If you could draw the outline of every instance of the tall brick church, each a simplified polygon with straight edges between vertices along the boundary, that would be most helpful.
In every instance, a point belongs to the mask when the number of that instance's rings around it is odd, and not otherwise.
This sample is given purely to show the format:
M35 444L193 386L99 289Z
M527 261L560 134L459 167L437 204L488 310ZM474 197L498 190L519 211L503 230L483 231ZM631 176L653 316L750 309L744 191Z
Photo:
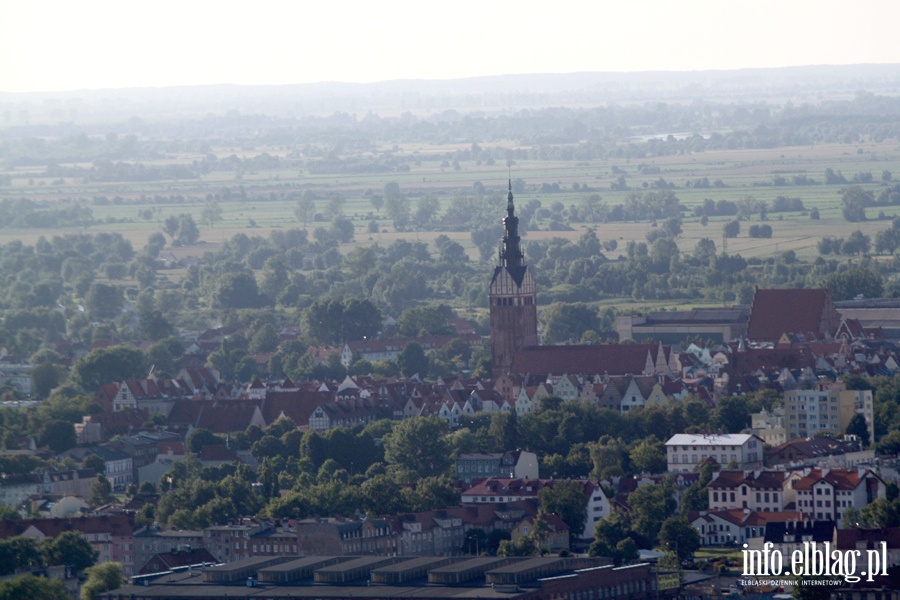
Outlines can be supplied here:
M535 283L531 272L525 262L518 232L518 218L516 217L510 179L506 216L503 220L504 234L499 254L499 263L494 271L489 290L491 341L492 375L494 379L509 372L515 354L525 348L538 345Z

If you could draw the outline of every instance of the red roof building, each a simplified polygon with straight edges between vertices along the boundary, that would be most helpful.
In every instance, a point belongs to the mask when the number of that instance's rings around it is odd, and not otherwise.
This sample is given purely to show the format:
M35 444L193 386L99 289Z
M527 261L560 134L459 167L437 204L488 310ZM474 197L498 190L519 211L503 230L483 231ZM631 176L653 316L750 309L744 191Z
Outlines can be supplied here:
M794 333L817 332L831 338L840 326L840 318L828 289L761 289L757 288L752 301L749 320L747 337L754 341L776 342L786 333Z

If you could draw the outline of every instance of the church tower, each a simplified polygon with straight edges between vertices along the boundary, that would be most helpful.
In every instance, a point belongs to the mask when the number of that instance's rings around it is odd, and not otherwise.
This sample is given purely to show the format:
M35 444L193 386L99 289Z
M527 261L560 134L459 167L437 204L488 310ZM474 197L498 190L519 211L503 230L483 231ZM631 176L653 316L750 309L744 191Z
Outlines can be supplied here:
M503 219L504 233L499 254L499 263L494 271L489 290L491 341L492 375L494 379L508 373L515 353L526 347L538 345L536 307L536 292L533 277L525 262L518 233L518 219L515 215L512 189L510 179L507 208L507 216Z

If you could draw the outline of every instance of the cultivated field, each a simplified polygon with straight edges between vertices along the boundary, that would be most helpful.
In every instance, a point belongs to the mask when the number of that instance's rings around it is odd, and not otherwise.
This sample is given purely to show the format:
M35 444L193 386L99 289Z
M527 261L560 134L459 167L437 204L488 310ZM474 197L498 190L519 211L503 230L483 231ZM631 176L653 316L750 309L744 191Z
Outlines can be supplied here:
M746 231L759 217L743 223L740 237L727 240L727 252L762 258L793 249L802 260L816 257L816 242L824 236L846 236L858 229L871 236L889 226L889 220L876 220L877 210L869 209L870 221L848 224L841 215L841 185L823 185L825 169L830 168L850 179L857 172L871 172L875 182L862 186L877 193L883 186L882 173L888 171L900 178L900 144L867 142L755 150L729 150L635 160L553 161L520 160L508 167L463 161L454 169L443 157L465 145L414 145L385 147L374 151L414 157L415 165L407 173L326 175L283 169L246 172L239 177L230 172L214 172L197 179L126 183L85 182L75 178L41 178L42 168L20 168L0 173L11 177L11 185L0 187L0 199L28 199L51 203L79 203L90 207L98 224L82 228L32 229L0 229L0 244L19 239L29 245L39 238L77 231L122 233L140 249L150 234L159 231L167 217L190 212L201 229L201 245L173 250L176 256L201 255L237 233L266 236L271 229L303 226L294 215L296 200L279 199L309 190L317 194L316 213L326 212L327 196L337 194L345 199L344 212L356 223L355 241L341 248L348 252L354 245L389 244L399 238L431 242L442 232L463 245L474 259L478 255L467 232L418 231L396 232L382 211L376 211L368 196L381 193L386 183L396 181L415 207L417 197L429 195L437 199L443 210L459 197L472 196L474 182L481 182L488 194L504 195L508 176L524 180L529 190L515 195L518 207L536 199L546 209L559 202L566 206L580 204L587 195L597 194L610 206L622 203L631 191L612 191L615 167L623 172L632 191L649 190L660 177L676 187L672 190L689 210L707 199L736 201L749 196L770 203L777 195L801 199L806 209L819 208L821 220L810 220L808 213L769 213L766 221L773 229L772 239L752 239ZM619 248L610 257L623 253L628 241L642 241L653 226L648 222L588 224L570 223L573 231L546 231L547 221L541 221L524 236L526 241L562 237L575 240L592 227L601 240L617 239ZM684 217L683 230L677 241L682 252L691 252L700 238L711 237L722 250L722 225L734 217L711 217L705 226L690 211ZM219 196L226 190L242 193L243 199L218 201L223 219L212 227L204 226L201 213L208 198ZM284 154L279 148L256 147L251 150L224 147L213 149L218 157L234 154L248 159L266 152L272 155ZM819 182L815 185L773 185L773 177L784 177L787 181L800 174ZM176 155L154 162L158 165L186 163L202 159L201 155ZM724 187L692 188L687 183L704 178L721 181ZM536 189L545 184L559 184L559 193L541 193ZM884 207L886 219L900 213L900 207ZM379 232L370 234L366 229L371 220L378 222ZM327 226L329 217L309 223L308 227ZM182 198L177 201L153 201L154 196ZM96 197L105 197L109 202L97 202Z

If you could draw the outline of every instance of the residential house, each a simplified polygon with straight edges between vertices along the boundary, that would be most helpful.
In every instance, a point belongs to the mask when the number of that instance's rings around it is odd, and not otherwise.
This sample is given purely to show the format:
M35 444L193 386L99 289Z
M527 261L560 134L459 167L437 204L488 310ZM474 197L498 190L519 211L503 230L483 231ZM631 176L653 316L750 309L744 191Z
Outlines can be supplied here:
M713 474L713 479L708 483L709 509L714 510L745 508L759 512L781 512L794 500L790 489L786 494L784 487L787 480L787 473L775 471L720 471Z
M791 484L796 494L796 508L819 520L830 520L840 524L847 509L851 507L860 510L876 499L886 497L886 485L875 473L867 469L846 470L834 469L820 469L812 468L790 474Z
M568 525L557 516L552 514L544 514L543 517L544 532L545 536L544 547L553 552L566 551L570 550L570 529ZM511 533L511 541L516 542L534 531L535 523L538 517L525 517L521 522L514 527Z
M722 509L691 513L689 520L701 536L701 546L738 546L747 542L751 539L763 535L767 524L773 522L801 522L806 518L804 514L798 511L759 512L748 509Z

